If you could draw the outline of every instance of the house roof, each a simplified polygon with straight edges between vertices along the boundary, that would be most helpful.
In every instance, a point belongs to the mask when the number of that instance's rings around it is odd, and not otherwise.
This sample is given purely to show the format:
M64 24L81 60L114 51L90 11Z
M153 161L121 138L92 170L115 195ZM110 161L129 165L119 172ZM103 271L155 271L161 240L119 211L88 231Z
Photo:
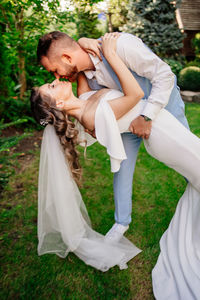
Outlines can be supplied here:
M177 11L177 20L179 27L180 28L186 30L195 30L200 31L200 0L182 0L179 8Z

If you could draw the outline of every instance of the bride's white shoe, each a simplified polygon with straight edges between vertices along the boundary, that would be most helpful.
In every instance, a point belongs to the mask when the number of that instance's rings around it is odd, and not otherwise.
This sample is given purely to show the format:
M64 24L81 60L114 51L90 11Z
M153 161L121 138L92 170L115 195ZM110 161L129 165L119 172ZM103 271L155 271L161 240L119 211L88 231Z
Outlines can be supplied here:
M115 223L110 230L109 230L105 236L105 241L108 242L119 242L119 241L127 230L128 230L129 226L130 225L125 226L121 224Z

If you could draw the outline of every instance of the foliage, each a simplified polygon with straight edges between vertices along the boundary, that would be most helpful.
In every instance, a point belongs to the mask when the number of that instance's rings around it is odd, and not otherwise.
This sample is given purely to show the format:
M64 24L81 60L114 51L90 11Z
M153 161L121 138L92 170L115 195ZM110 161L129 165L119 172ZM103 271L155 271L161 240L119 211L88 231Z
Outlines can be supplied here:
M180 72L183 68L183 63L180 62L180 61L172 59L173 58L164 58L163 60L170 66L173 73L178 77L178 76Z
M149 0L145 1L141 0L135 1L136 0L131 0L129 6L129 10L127 18L128 20L127 24L123 27L124 31L134 34L139 37L158 55L162 57L175 57L182 47L182 41L184 36L179 29L175 17L175 12L180 1L162 0Z
M59 30L67 33L71 36L76 39L80 36L84 35L94 37L98 37L102 33L95 29L98 22L97 15L92 12L92 4L99 1L75 1L68 2L76 7L72 11L69 4L62 11L59 0L19 0L7 0L0 3L0 32L1 36L0 45L0 88L1 92L0 103L0 111L1 117L7 121L15 120L25 114L30 117L29 104L27 98L30 93L31 86L39 86L48 81L53 81L53 76L37 64L36 51L39 37L50 31ZM79 29L80 35L76 34Z
M32 116L30 107L30 103L29 98L30 94L31 93L27 92L26 97L21 100L17 97L12 97L2 98L1 102L0 103L0 114L3 121L4 122L12 122L12 121L20 127L22 127L21 122L20 123L21 118L25 118L26 119L28 123L27 124L28 128L33 127L36 129L40 129L41 127L42 126L38 125ZM20 121L19 122L19 123L16 122Z
M15 86L16 86L14 73L12 69L12 65L14 64L12 56L10 56L10 50L6 44L4 40L3 34L2 36L1 34L0 45L0 76L1 80L0 81L0 85L1 95L5 97L7 97L10 93L12 89L13 91ZM0 23L0 24L0 31L2 34L4 27L2 23Z
M29 100L30 90L33 86L39 86L48 81L52 81L54 77L40 66L37 64L36 51L39 37L45 33L54 30L61 30L64 25L72 20L71 14L67 9L63 13L59 8L60 4L58 0L36 0L32 1L28 0L9 0L0 2L0 19L1 17L0 28L1 37L0 44L0 88L1 92L0 101L0 115L4 122L8 122L15 121L25 116L30 121L38 127L31 116ZM67 28L63 31L67 32Z
M197 58L193 61L191 61L186 64L185 67L193 66L200 67L200 59Z
M3 61L0 70L0 77L3 78L6 76L5 80L0 84L0 89L3 90L3 95L8 96L15 96L20 95L20 98L23 98L26 89L33 85L33 83L37 85L43 83L44 83L47 72L38 67L36 60L36 50L39 37L43 34L50 30L50 27L56 24L65 22L67 13L64 14L59 11L59 0L53 0L49 1L45 0L36 0L32 1L28 0L22 0L18 1L14 0L10 0L6 1L2 1L0 5L1 31L1 35L0 50Z
M13 174L14 170L11 166L12 166L12 158L16 157L16 155L14 154L10 155L10 152L11 148L19 143L19 141L28 136L28 135L29 134L25 133L24 134L16 136L8 137L0 137L0 167L1 165L0 172L0 194L3 189L7 183L10 176ZM1 134L3 129L8 128L6 127L14 126L27 122L27 119L19 119L19 120L4 124L0 123L0 136Z
M81 1L73 0L72 2L74 6L75 10L73 14L73 21L75 22L77 31L77 37L79 38L83 37L98 38L101 36L102 32L99 31L98 26L99 24L98 15L93 9L93 4L100 2L102 0L98 0L94 1L93 0Z
M198 58L200 61L200 33L198 33L194 36L196 37L192 40L192 44L195 50L196 58Z
M195 60L187 62L185 61L184 57L183 57L179 55L176 59L168 58L164 58L163 60L170 65L170 66L172 70L176 75L178 78L179 76L179 74L182 69L187 67L194 66L199 67L200 69L200 55L199 57L200 51L200 34L196 34L195 39L193 39L192 43L194 48L195 48L196 57Z
M128 6L129 0L110 0L108 1L107 2L107 6L106 13L108 16L108 27L111 27L107 30L108 32L110 28L112 32L116 31L120 31L122 26L127 23ZM110 26L109 24L110 21Z
M191 66L189 67L185 67L187 68L182 69L179 75L179 82L178 80L181 89L185 90L200 91L200 69L199 67Z
M21 118L25 116L31 116L30 107L30 105L27 97L22 100L21 100L17 97L8 97L6 98L2 98L2 100L0 104L0 113L2 120L3 118L5 123L6 122L16 121Z

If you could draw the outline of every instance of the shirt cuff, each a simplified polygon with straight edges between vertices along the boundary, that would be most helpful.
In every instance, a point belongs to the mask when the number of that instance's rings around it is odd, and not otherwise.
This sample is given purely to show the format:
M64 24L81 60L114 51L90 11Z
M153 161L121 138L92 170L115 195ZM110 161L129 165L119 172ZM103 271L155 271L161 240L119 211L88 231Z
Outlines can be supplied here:
M141 114L146 116L152 120L154 120L161 109L162 107L161 105L153 103L147 101L147 103L144 108Z

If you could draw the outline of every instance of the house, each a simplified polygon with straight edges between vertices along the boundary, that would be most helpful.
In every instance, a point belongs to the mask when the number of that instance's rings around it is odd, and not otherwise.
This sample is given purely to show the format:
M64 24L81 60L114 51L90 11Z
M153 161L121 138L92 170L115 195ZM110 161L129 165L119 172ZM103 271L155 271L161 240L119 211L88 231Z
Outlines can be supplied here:
M179 8L176 13L176 16L179 27L183 32L187 35L183 42L184 44L183 50L183 54L187 57L188 61L194 59L195 54L191 42L193 38L194 38L196 33L200 32L200 0L182 0Z

